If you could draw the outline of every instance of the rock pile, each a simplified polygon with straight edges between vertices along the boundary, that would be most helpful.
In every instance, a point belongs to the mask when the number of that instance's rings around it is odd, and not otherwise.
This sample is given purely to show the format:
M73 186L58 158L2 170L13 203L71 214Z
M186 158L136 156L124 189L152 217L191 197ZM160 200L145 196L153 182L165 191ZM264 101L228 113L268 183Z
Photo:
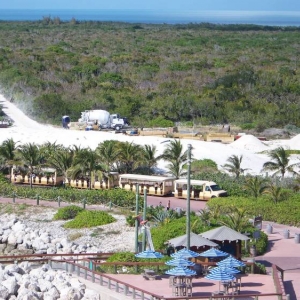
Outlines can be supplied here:
M0 253L8 255L20 254L44 254L87 253L85 252L93 253L99 252L99 247L98 249L89 244L87 245L77 244L73 242L69 242L65 236L59 236L55 235L55 231L52 231L48 228L36 229L28 226L17 218L10 215L5 215L1 217L0 228Z
M39 221L32 219L38 215L32 214L27 216L19 217L7 214L1 215L0 226L0 255L7 255L44 254L61 254L72 253L76 254L85 253L128 251L133 251L134 245L134 229L126 225L126 220L124 216L118 215L114 216L117 220L116 222L102 226L99 228L83 229L79 230L65 229L62 226L65 221L52 221L53 213L50 209Z
M96 292L85 288L87 287L82 283L76 278L72 278L72 276L66 272L53 270L50 266L46 264L39 268L33 268L33 265L27 262L21 262L19 265L15 264L6 265L6 266L0 264L0 299L11 300L72 300L100 300L100 295Z

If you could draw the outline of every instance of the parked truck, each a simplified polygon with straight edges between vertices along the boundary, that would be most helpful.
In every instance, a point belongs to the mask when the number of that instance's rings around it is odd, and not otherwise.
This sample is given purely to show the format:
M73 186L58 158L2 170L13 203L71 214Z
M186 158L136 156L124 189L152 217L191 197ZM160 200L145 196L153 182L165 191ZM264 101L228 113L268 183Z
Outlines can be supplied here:
M127 118L121 118L119 114L111 114L107 111L103 110L87 110L83 112L81 112L81 118L77 121L80 123L84 123L89 126L98 126L99 129L107 129L111 128L112 129L119 130L128 125L128 123Z
M202 180L190 180L190 199L199 200L203 200L207 201L211 199L212 198L222 197L226 197L227 196L227 192L221 188L215 182ZM182 198L187 199L187 179L177 179L174 183L174 196L178 198Z

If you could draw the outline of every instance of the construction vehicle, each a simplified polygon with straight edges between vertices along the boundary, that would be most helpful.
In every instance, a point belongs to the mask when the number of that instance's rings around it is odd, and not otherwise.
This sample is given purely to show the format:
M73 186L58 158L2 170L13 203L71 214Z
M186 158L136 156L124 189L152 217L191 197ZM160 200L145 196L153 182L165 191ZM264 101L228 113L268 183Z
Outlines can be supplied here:
M119 114L111 114L107 111L103 110L87 110L83 112L81 112L81 118L77 121L80 123L84 123L88 126L95 126L95 125L100 129L98 130L105 129L112 129L119 130L128 125L128 121L126 117L125 119L121 118Z

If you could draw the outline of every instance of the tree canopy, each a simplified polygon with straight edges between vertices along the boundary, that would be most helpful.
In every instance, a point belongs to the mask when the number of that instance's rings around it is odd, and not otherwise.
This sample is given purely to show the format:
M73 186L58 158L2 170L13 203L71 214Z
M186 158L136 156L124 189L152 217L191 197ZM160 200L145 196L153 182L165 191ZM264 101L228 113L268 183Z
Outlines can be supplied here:
M165 24L142 24L137 27L133 24L106 22L60 22L50 18L47 22L43 20L35 22L0 22L0 81L1 91L25 112L38 121L53 123L59 123L62 115L70 115L72 120L78 120L81 111L92 109L104 109L128 117L132 124L143 127L164 124L171 125L179 121L205 124L228 122L261 130L267 127L282 127L288 124L300 127L299 74L297 67L299 52L299 27L280 27L245 25L224 25L202 24L171 25Z

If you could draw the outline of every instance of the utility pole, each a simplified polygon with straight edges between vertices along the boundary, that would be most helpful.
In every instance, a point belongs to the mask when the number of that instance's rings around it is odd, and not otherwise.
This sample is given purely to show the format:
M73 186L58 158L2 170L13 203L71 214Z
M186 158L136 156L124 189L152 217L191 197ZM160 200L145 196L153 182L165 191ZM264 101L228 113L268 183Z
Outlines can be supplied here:
M192 147L190 143L186 146L188 147L187 154L187 168L188 166L187 175L187 200L186 219L186 228L187 242L186 247L189 251L190 247L190 191L191 193L190 182L191 164L191 151Z

